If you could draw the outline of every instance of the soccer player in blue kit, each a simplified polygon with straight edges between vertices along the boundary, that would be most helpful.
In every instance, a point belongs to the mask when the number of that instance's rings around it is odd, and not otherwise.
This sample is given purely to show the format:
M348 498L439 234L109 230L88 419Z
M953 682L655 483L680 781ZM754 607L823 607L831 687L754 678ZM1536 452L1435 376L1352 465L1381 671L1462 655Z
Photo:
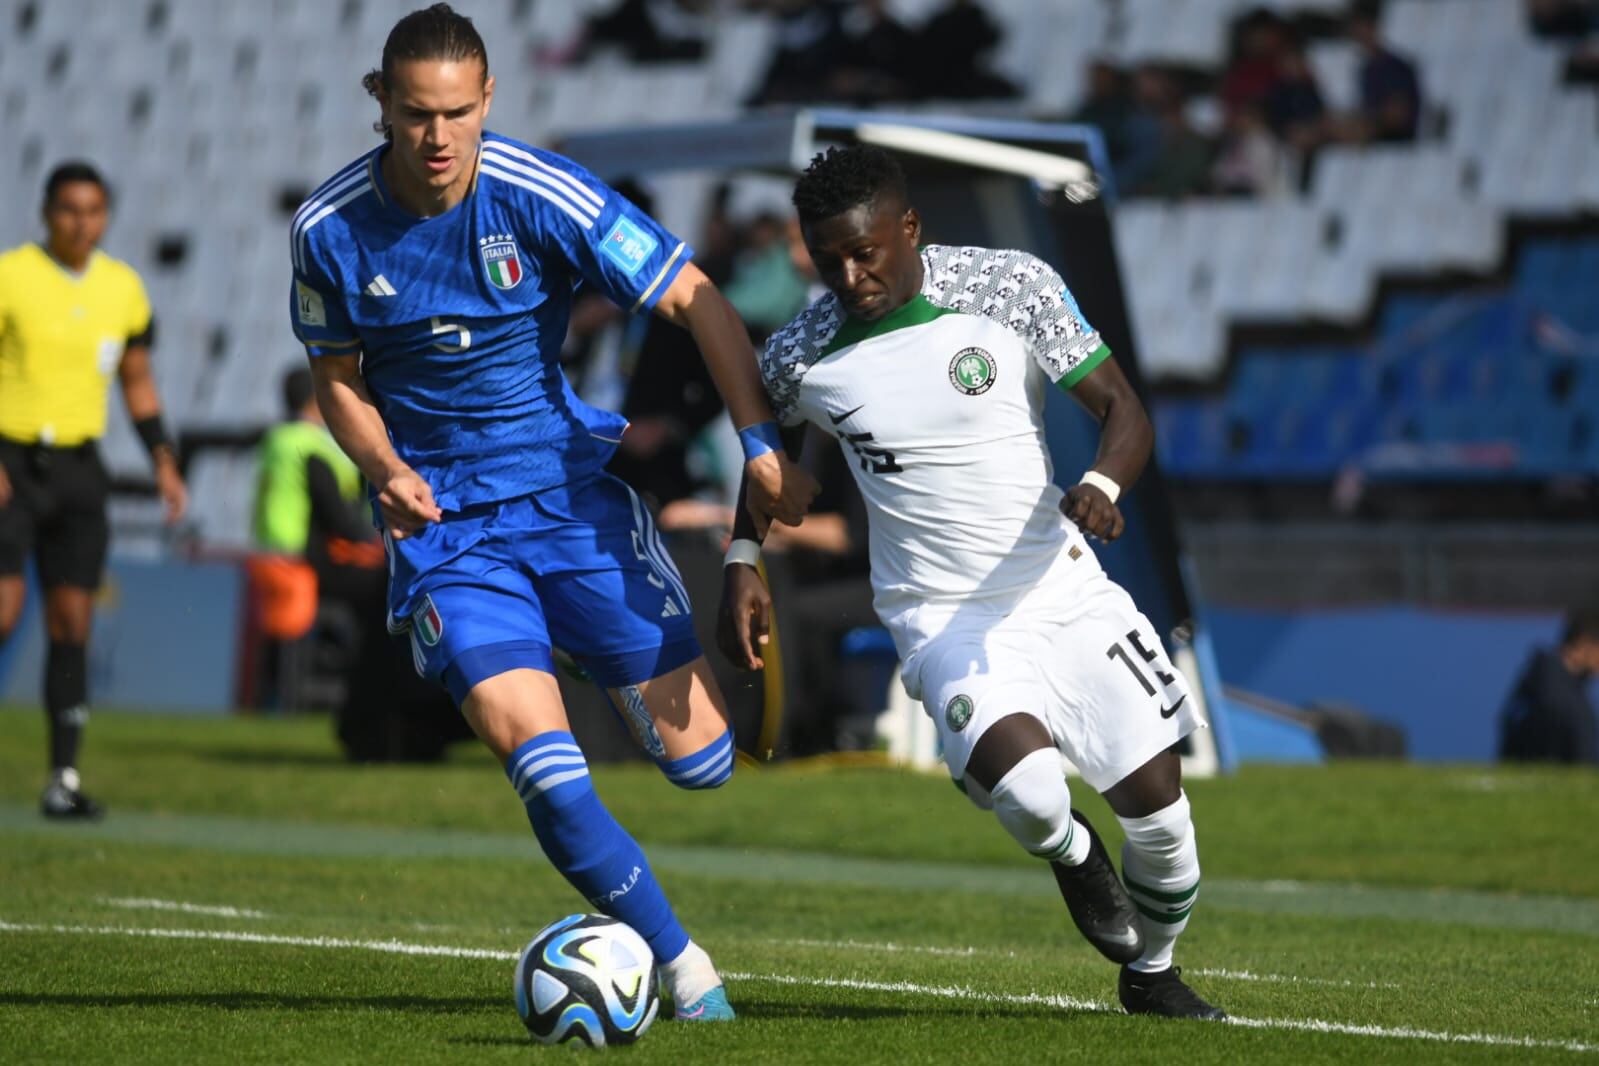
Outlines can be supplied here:
M576 286L591 285L630 311L650 310L691 331L741 433L757 522L798 523L817 485L784 457L744 326L675 237L572 161L484 130L494 91L483 41L468 19L439 3L399 20L366 84L381 106L384 141L315 190L291 222L292 324L310 356L319 403L334 436L374 488L390 562L390 628L407 631L418 670L448 687L475 732L502 762L548 858L593 907L634 927L653 948L678 1019L725 1020L734 1016L712 961L679 924L641 849L600 803L569 725L552 669L552 646L568 652L603 686L667 777L683 788L715 788L731 776L734 754L726 707L693 633L688 596L645 507L632 491L602 470L626 427L625 419L579 401L556 364Z

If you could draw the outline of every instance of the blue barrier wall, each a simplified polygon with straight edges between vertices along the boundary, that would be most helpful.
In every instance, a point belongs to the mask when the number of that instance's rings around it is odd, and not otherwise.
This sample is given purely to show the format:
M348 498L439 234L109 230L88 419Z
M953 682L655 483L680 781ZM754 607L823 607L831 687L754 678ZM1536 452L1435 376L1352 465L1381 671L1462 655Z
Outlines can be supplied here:
M100 594L90 652L91 706L186 713L225 713L233 709L244 590L242 571L232 564L112 562ZM36 587L30 587L29 606L0 663L0 699L30 705L40 704L45 642Z
M1224 681L1288 703L1343 702L1405 729L1414 759L1488 761L1496 758L1499 710L1532 649L1557 641L1562 619L1554 614L1498 614L1428 610L1406 607L1273 611L1210 606L1206 609Z

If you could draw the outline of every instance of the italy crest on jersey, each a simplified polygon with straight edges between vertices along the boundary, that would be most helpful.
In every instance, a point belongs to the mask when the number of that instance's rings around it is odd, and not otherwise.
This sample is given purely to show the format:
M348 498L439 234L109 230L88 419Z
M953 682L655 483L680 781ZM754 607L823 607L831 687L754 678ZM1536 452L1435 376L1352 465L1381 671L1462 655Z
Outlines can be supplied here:
M442 637L444 629L443 619L430 595L425 595L412 617L412 627L422 643L430 647L437 645Z
M488 279L497 289L512 290L524 277L525 271L514 239L509 235L493 235L480 239L480 253Z

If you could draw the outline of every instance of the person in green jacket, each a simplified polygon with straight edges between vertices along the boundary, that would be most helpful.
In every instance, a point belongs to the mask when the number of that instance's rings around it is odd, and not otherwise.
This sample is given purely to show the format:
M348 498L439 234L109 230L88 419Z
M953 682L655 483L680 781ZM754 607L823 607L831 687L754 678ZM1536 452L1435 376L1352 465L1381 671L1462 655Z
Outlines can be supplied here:
M362 479L355 465L345 456L326 427L316 401L309 369L299 368L286 374L282 388L288 419L267 432L260 444L254 532L257 547L265 551L305 557L320 573L327 561L327 541L331 536L357 543L373 541L376 532L369 519L362 520Z
M310 370L300 367L286 374L282 389L288 419L267 432L260 443L254 535L259 551L305 559L316 575L319 613L329 604L340 604L356 625L344 670L344 697L335 711L336 733L347 755L355 761L415 760L430 761L440 758L446 743L470 734L445 691L421 678L414 670L407 642L393 640L386 629L386 562L360 473L334 441L323 420L315 398Z

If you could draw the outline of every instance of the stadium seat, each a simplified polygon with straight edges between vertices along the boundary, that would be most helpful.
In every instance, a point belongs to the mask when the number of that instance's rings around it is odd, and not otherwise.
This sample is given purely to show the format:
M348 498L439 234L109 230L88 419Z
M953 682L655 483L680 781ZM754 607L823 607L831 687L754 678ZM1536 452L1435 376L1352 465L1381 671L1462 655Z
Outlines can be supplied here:
M1216 401L1184 406L1162 430L1192 441L1198 452L1169 452L1176 469L1220 469L1231 445L1226 418L1254 418L1267 403L1321 389L1331 414L1295 425L1288 451L1311 466L1369 436L1400 408L1378 408L1365 420L1335 413L1357 404L1476 403L1496 387L1536 394L1544 371L1514 362L1526 339L1496 332L1491 340L1445 358L1409 345L1407 331L1442 313L1430 298L1394 297L1374 307L1385 275L1471 271L1491 281L1503 265L1508 225L1523 218L1561 219L1599 210L1599 100L1563 82L1565 47L1534 38L1512 0L1390 0L1382 8L1381 33L1418 65L1429 107L1448 118L1442 139L1408 146L1328 146L1318 153L1309 191L1257 202L1120 202L1112 214L1145 374L1160 381L1211 382ZM276 378L301 357L282 317L287 223L278 201L292 189L304 193L369 143L375 108L357 83L366 63L376 63L387 27L416 0L166 0L98 5L93 19L62 2L32 3L33 22L22 30L17 0L0 0L0 117L13 150L0 158L0 197L31 205L50 165L70 155L96 159L113 176L121 205L106 246L145 274L162 323L160 380L181 427L264 426L276 417ZM487 3L472 10L494 53L502 88L495 122L508 132L537 141L576 128L729 114L760 80L773 47L773 23L755 13L722 14L710 22L706 57L640 68L607 54L576 66L537 65L573 42L584 18L612 1ZM984 0L1005 33L994 67L1025 89L1015 104L984 104L985 111L1059 118L1079 103L1092 57L1155 61L1220 75L1232 22L1255 6L1242 0ZM1578 336L1599 334L1599 242L1531 243L1515 265L1511 289L1524 314L1545 313ZM1369 350L1278 353L1297 362L1288 386L1250 368L1252 353L1228 353L1230 328L1238 322L1379 323ZM1309 56L1324 98L1335 110L1355 103L1358 62L1355 47L1334 33L1312 37ZM661 214L672 228L696 233L705 213L711 179L698 174L659 182ZM1317 26L1343 16L1355 0L1270 0L1265 6ZM119 472L144 469L145 457L125 425L107 434L108 459ZM37 235L31 209L0 214L0 239L6 246ZM1594 373L1574 371L1567 409L1599 402ZM942 0L892 0L894 14L917 25L942 4ZM1538 451L1550 461L1578 461L1551 444ZM163 244L187 252L175 263L159 262ZM1238 355L1239 377L1221 381L1230 354ZM184 182L170 180L175 162L187 169ZM1398 393L1380 393L1387 372Z

